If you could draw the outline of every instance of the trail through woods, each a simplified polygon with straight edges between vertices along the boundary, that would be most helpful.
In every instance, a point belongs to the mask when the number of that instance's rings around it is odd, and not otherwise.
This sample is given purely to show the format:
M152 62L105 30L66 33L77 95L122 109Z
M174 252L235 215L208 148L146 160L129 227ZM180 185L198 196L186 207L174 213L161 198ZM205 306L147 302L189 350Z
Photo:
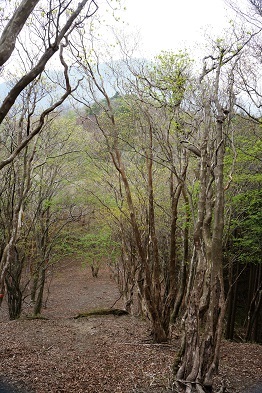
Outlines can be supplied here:
M153 345L150 339L150 332L147 322L132 316L94 316L87 318L73 319L78 313L97 308L110 308L119 298L119 292L107 269L102 270L97 279L93 278L90 269L79 262L68 260L54 272L49 291L47 306L43 311L43 316L49 319L29 320L24 317L16 321L8 321L6 303L0 311L0 382L5 381L14 387L13 391L29 393L65 392L88 393L159 393L171 391L171 368L174 355L179 343L175 331L171 343L166 345ZM261 345L223 342L221 358L221 370L218 382L224 377L228 393L242 392L247 388L262 381L262 349ZM122 308L121 298L114 307Z

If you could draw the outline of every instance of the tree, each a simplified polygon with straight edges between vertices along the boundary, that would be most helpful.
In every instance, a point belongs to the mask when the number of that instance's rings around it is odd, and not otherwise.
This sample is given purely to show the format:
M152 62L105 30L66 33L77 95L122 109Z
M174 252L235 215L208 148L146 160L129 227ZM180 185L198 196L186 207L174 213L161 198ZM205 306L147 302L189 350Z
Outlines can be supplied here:
M98 229L97 233L88 233L79 239L79 254L82 256L83 260L91 266L92 273L93 277L98 277L99 267L100 269L101 264L106 262L111 265L114 265L116 260L119 256L119 243L113 241L109 228L96 228Z
M34 16L33 9L37 2L29 1L21 3L22 10L17 8L10 23L16 23L17 31L14 29L14 39L11 48L8 37L12 36L7 33L12 27L8 24L2 34L1 40L3 52L7 50L10 57L15 47L16 38L25 23L27 18L31 15L31 20L30 25L37 29L39 34L37 38L41 48L33 63L30 52L24 45L24 55L28 57L30 65L30 69L25 70L24 74L14 85L5 98L0 108L0 122L1 124L23 90L39 76L44 70L46 65L60 48L60 62L64 66L66 87L64 96L55 104L42 113L41 122L43 124L47 115L64 101L71 92L72 89L70 85L67 70L68 68L62 56L62 50L66 45L70 34L87 18L93 15L98 8L95 1L84 0L78 4L76 8L72 8L72 1L54 1L50 0L48 4L48 12L46 12L46 5L43 4L38 13ZM2 162L0 168L12 161L15 157L29 142L40 131L41 127L37 127L32 133L22 140L13 153L9 158ZM87 7L87 13L82 15L84 8ZM32 3L31 8L27 8L27 3ZM2 63L8 61L3 58Z
M23 300L30 295L36 315L40 314L43 300L43 293L46 280L46 273L56 261L53 255L53 250L60 238L60 231L71 222L79 220L82 215L82 209L75 208L72 194L71 199L66 196L62 196L65 189L70 188L73 177L77 177L76 169L72 163L78 150L78 146L73 135L78 129L75 121L54 114L52 118L35 140L34 146L28 145L12 164L1 171L1 177L5 182L1 191L1 230L3 234L3 241L2 250L6 250L6 243L12 244L9 262L6 270L5 281L9 306L10 319L18 318L22 310ZM15 229L15 235L11 237Z
M13 14L3 30L0 41L0 65L6 64L8 58L12 61L12 54L16 52L21 59L21 68L25 72L15 82L0 106L0 123L4 127L8 127L10 112L22 99L22 105L19 112L14 114L15 118L20 118L20 124L14 137L16 142L12 147L11 151L6 150L7 155L1 157L0 170L11 164L35 136L40 133L47 121L50 113L63 103L73 90L70 83L68 70L68 66L65 62L63 52L68 44L69 37L75 29L80 28L82 23L96 12L98 6L94 0L84 0L78 4L71 1L51 0L47 2L41 2L36 10L37 1L21 1L20 6L13 9ZM62 87L64 91L60 99L54 102L39 115L35 119L34 115L39 109L38 102L32 97L32 93L39 82L47 64L57 51L64 70L64 83ZM20 202L15 209L12 219L13 225L12 229L1 254L0 271L0 291L2 295L0 299L1 304L4 292L4 283L12 252L16 239L19 235L19 226L22 207ZM33 41L37 46L37 52L33 54L27 44ZM34 36L34 40L24 40L27 34ZM23 106L22 92L27 100ZM26 121L22 120L26 115Z
M214 47L215 53L205 58L203 72L200 78L200 83L195 102L200 104L202 108L197 110L202 114L199 132L199 143L198 148L200 155L199 184L197 217L194 227L194 242L195 258L191 260L195 264L193 280L189 282L190 286L188 302L183 320L183 334L181 350L175 365L179 392L196 392L212 391L213 378L218 369L219 359L219 350L222 336L225 307L223 268L224 203L226 190L224 174L225 140L229 130L235 102L234 79L236 64L240 54L237 42L227 44L225 40L219 39ZM208 84L203 81L208 77ZM212 64L207 64L210 58Z
M225 239L226 257L228 264L228 281L226 280L228 295L228 313L226 337L233 340L235 331L245 339L261 341L261 335L259 335L259 327L261 323L259 312L261 305L259 290L261 286L261 264L258 256L261 251L260 238L259 190L261 186L261 179L259 172L261 157L261 146L260 142L261 126L261 108L260 59L258 54L261 50L261 2L250 0L239 7L235 2L230 2L242 22L248 27L251 38L245 46L244 51L245 55L240 58L236 68L236 74L235 83L240 93L236 105L238 109L238 115L234 122L235 131L232 143L234 154L228 154L227 160L234 161L235 173L232 179L229 193L230 199L227 203L229 214L227 235ZM240 294L244 292L249 293L245 298ZM243 5L247 5L246 11Z
M234 156L228 150L225 164L229 166L234 160L234 174L226 203L229 213L227 222L224 248L226 249L225 257L228 264L226 282L228 294L228 304L226 338L232 339L236 337L235 333L244 339L261 342L261 336L259 332L260 320L259 316L260 302L259 289L261 285L261 265L260 261L261 247L261 224L260 203L261 197L260 192L262 180L260 175L261 169L261 128L253 119L239 114L234 121ZM240 293L249 293L244 298Z
M182 158L180 162L181 166L177 170L171 144L171 129L177 126L174 119L183 98L188 77L187 73L190 63L186 55L173 56L168 54L160 56L157 63L148 68L146 72L135 72L129 67L130 84L126 84L126 79L116 78L116 83L119 87L125 85L124 93L110 97L104 77L104 70L100 65L98 53L93 49L91 56L82 36L79 39L80 47L75 47L75 57L88 83L88 89L92 94L91 100L95 101L95 107L89 103L87 98L81 98L88 108L90 123L94 121L104 138L107 150L119 179L119 189L123 202L122 210L125 215L124 219L120 221L123 248L123 255L127 254L129 250L124 232L130 233L130 229L124 229L123 224L129 221L133 234L132 245L135 245L136 253L134 259L130 254L127 261L137 259L138 269L131 269L131 264L126 264L130 269L130 274L136 274L136 284L141 304L141 309L151 319L152 333L154 340L159 342L166 341L169 335L169 330L171 315L173 311L176 294L176 277L178 268L177 264L176 229L178 203L183 187L183 178L186 172L187 160ZM178 184L171 180L172 186L172 229L168 228L167 243L170 247L170 252L166 253L166 244L160 240L161 233L157 226L158 219L156 211L162 209L157 207L157 193L158 185L157 176L158 171L160 180L162 174L167 178L176 179ZM158 120L160 116L165 119L161 128ZM113 67L113 76L118 73ZM94 60L90 59L93 52ZM159 249L160 243L164 249ZM110 64L108 70L112 69ZM170 160L170 164L166 164Z

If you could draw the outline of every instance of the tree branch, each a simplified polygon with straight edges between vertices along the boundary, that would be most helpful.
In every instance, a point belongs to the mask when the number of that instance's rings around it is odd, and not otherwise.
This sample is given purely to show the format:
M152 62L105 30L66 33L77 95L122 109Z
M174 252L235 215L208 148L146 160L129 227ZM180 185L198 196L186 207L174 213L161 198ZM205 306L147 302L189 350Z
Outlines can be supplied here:
M45 123L45 120L48 114L52 112L63 103L66 99L73 91L77 89L79 83L76 85L74 89L72 89L69 81L68 72L68 67L63 58L62 52L64 45L61 45L60 50L60 58L61 62L64 67L64 74L66 82L66 90L62 97L56 102L51 106L44 111L42 113L39 120L38 125L19 145L10 155L7 159L1 161L0 164L0 170L7 165L12 162L15 158L25 146L27 146L31 139L41 131Z
M2 66L9 58L14 50L17 37L22 29L26 21L38 2L40 0L23 0L18 7L14 13L12 17L6 26L1 36L0 41L0 66Z
M57 36L55 40L46 50L34 68L33 68L17 82L15 86L11 89L0 108L0 125L15 102L17 98L26 86L33 81L36 77L42 73L47 63L50 59L58 50L60 44L62 40L72 27L74 22L81 12L89 0L84 0L79 3L77 8L71 15L65 24L61 31ZM97 5L94 3L96 7L94 13L97 9ZM88 18L91 15L87 15Z

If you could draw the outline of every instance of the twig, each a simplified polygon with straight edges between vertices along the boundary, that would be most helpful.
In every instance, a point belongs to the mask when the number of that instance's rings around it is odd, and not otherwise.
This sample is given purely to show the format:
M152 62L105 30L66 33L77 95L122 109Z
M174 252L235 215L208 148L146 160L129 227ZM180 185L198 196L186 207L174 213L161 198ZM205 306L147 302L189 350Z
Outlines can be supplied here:
M174 348L174 346L170 344L153 343L147 344L149 343L137 343L120 342L116 343L119 345L123 345L138 346L147 346L151 347L152 346L165 347L170 348Z
M120 294L120 297L118 298L117 299L110 308L111 310L113 308L118 301L122 298L123 294Z

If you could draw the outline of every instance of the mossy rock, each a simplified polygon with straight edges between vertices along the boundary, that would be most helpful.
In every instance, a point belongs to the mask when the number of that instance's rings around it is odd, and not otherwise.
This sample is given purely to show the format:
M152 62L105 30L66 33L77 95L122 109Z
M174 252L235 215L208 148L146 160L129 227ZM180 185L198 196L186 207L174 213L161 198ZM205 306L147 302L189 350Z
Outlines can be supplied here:
M93 316L101 316L110 315L119 316L128 315L128 313L126 310L120 309L95 309L87 312L81 313L74 317L74 319L83 318Z

